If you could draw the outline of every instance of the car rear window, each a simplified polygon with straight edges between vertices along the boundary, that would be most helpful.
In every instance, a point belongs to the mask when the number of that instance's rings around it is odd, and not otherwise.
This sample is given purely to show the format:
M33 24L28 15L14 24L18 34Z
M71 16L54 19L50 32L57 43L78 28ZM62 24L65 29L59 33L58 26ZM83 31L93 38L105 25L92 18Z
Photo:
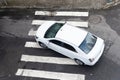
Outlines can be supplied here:
M84 52L87 54L91 51L95 44L97 39L97 37L90 33L88 33L86 37L80 45L79 48Z
M59 30L64 24L62 23L56 23L52 25L46 32L44 38L54 38Z

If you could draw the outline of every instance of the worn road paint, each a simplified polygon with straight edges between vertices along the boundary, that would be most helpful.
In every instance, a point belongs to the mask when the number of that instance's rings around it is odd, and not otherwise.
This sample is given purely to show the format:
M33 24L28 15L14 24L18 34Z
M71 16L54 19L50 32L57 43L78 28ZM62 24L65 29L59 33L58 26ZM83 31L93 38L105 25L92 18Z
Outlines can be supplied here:
M32 29L34 28L30 29L29 34L28 32L28 36L35 36L36 32L35 30Z

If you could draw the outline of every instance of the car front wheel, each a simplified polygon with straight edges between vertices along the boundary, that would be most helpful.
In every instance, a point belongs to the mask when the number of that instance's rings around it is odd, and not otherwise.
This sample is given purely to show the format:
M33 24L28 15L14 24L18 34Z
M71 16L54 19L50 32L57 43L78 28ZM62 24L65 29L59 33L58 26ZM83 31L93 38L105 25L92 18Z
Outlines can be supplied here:
M79 65L84 65L84 64L81 60L77 59L75 59L75 62Z
M41 47L46 48L48 47L44 44L45 43L38 42Z

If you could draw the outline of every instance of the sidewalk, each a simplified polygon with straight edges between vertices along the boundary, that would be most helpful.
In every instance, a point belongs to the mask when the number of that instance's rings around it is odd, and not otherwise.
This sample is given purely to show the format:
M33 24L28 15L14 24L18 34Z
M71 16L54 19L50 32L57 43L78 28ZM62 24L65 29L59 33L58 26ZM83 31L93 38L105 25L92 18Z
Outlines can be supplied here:
M71 9L69 10L74 9L105 9L110 7L113 6L120 4L120 0L36 0L38 1L30 0L4 0L0 1L0 7L3 8L37 8L52 9L58 9L56 10L61 9Z

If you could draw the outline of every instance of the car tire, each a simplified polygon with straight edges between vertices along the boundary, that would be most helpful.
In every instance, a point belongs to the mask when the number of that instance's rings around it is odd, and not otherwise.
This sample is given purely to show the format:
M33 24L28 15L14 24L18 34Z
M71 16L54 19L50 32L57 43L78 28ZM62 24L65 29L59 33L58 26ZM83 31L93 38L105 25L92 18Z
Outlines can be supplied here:
M47 48L47 47L44 43L38 42L41 47L43 48Z
M79 59L75 59L75 61L77 64L82 66L83 65L85 64L80 60Z

